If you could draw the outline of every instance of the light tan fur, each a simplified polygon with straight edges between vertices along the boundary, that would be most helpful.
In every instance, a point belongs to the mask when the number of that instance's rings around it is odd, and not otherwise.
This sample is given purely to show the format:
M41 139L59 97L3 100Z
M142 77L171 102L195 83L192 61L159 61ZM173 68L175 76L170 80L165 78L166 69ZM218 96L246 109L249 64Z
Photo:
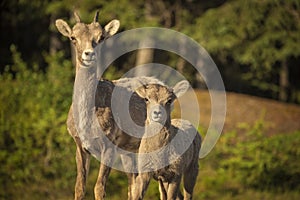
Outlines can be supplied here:
M173 101L187 90L188 84L185 80L177 84L173 89L166 86L155 84L148 84L135 91L140 97L145 99L147 106L147 110L146 131L141 141L139 153L150 153L165 148L164 157L156 157L156 154L147 156L138 160L138 165L139 173L133 185L133 199L143 199L149 183L152 177L159 181L159 186L161 197L161 199L175 200L176 199L192 199L192 195L198 173L198 160L201 143L201 136L189 121L180 119L175 119L171 120L171 105ZM188 146L181 156L175 152L186 144ZM183 177L184 197L181 194L179 186ZM180 136L180 139L175 141L168 149L167 146L176 136ZM158 169L159 164L170 161L169 165ZM176 157L172 161L172 157Z
M140 139L131 136L119 129L112 114L111 104L112 92L115 87L119 87L124 93L129 92L139 84L148 83L162 83L159 81L151 77L140 77L138 78L126 78L114 81L99 80L97 87L95 98L96 115L100 126L105 134L114 144L123 149L133 152L137 152L140 144ZM64 20L60 19L56 20L56 26L60 33L70 39L75 47L76 55L76 74L80 67L89 67L95 65L97 60L95 50L96 45L97 45L106 38L115 34L119 27L119 20L113 20L107 24L103 29L98 22L98 11L92 23L88 24L82 23L79 16L75 13L76 23L71 30L69 26ZM90 153L83 145L76 128L74 119L72 105L68 113L67 125L69 133L73 138L77 146L76 153L77 175L75 187L75 200L84 199L86 188L86 181L89 169L90 159ZM146 114L145 105L138 95L133 95L130 101L129 107L131 116L134 122L140 126L144 125ZM105 199L105 187L111 168L102 163L101 163L97 180L94 189L95 200ZM128 158L124 155L123 167L127 168L134 167L134 161L132 158ZM128 199L131 199L131 183L136 175L132 173L128 173L128 179L129 183L128 190ZM104 149L101 149L102 153L107 154L112 157L111 160L113 162L114 150L104 145ZM123 106L122 98L120 98L120 102L115 106ZM93 148L97 149L100 147L95 147Z

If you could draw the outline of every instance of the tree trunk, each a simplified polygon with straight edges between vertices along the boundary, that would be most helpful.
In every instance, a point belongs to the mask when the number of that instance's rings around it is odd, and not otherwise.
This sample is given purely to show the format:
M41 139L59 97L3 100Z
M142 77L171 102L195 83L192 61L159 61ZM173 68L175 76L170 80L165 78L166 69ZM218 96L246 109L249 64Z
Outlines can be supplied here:
M143 48L145 49L140 49L137 51L135 67L136 67L134 72L135 76L149 76L151 72L151 69L147 70L149 69L143 67L141 68L137 67L137 66L153 62L154 53L154 49L147 49ZM147 20L151 20L152 16L152 8L151 1L145 1L145 9L144 11L145 17ZM147 45L147 46L151 45L153 41L152 40L148 38L145 38L140 41L140 47Z
M137 53L136 59L136 63L135 65L136 67L135 72L135 76L148 76L150 73L150 68L148 71L147 68L142 67L138 67L139 65L148 64L146 63L151 63L153 62L154 50L155 49L147 49L143 48L145 49L139 49ZM147 44L151 43L151 40L146 40L146 39L141 41L141 45L139 46L142 46L147 43Z
M279 74L279 100L283 101L287 101L288 100L288 96L289 80L289 72L287 62L286 60L282 62Z

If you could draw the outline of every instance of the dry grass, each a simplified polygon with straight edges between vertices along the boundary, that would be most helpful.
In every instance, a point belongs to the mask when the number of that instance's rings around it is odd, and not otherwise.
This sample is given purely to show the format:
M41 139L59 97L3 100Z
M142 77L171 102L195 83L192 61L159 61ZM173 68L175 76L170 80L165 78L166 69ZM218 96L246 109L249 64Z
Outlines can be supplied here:
M227 92L226 96L227 102L226 114L226 118L224 127L223 132L227 132L235 129L239 129L240 126L244 124L248 124L249 126L253 126L257 120L262 118L265 123L266 130L265 131L266 135L276 134L281 133L288 133L293 132L300 129L300 106L292 104L289 104L273 100L247 95ZM210 122L211 112L211 104L209 92L205 90L195 90L199 105L200 109L200 126L207 128ZM193 107L189 107L189 102L183 102L184 106L184 109L188 109L192 116L195 111ZM175 111L173 116L178 117L180 116L178 109L178 102L175 105ZM187 93L185 97L188 99L191 94Z

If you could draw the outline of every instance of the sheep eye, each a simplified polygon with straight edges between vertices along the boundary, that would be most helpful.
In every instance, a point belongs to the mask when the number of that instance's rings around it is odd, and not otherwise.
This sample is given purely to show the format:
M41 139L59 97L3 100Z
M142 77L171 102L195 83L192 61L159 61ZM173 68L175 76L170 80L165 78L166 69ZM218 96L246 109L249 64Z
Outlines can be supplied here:
M144 100L147 104L149 101L149 99L148 98L144 98Z
M76 42L76 38L73 36L71 36L70 39L72 42Z

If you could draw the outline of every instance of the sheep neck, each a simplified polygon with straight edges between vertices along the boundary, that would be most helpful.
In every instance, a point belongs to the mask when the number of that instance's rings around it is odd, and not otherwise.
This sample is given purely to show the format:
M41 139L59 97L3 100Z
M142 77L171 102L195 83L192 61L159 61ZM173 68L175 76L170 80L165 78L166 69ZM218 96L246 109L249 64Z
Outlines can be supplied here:
M87 141L95 136L92 135L95 134L92 130L93 123L94 119L95 105L95 92L97 88L96 67L91 65L89 68L83 67L79 67L76 73L75 81L74 85L73 104L73 114L77 131L80 138L84 145L85 141ZM86 147L87 149L88 143Z

